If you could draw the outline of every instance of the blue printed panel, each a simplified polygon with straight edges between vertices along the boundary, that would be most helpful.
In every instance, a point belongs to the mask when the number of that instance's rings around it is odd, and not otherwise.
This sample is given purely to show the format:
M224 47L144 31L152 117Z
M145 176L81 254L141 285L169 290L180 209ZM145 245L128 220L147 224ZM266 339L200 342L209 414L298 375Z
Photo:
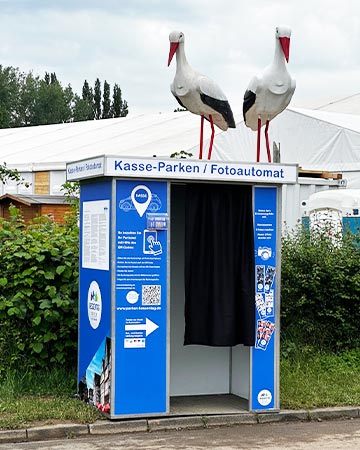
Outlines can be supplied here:
M161 227L148 229L149 219L148 214L167 214L167 182L118 180L116 186L116 236L115 289L116 294L115 329L116 346L115 355L115 415L135 415L167 412L167 230L161 220ZM154 221L150 220L152 226Z
M252 353L252 398L251 410L263 410L275 408L275 355L275 335L277 331L275 326L276 320L275 314L276 298L276 278L277 274L276 261L277 208L277 189L273 187L255 187L254 210L255 256L256 328L256 341Z
M110 412L110 377L109 362L111 358L110 322L111 314L111 278L110 255L111 215L111 180L101 182L96 182L81 185L80 196L80 264L79 277L80 281L79 292L79 320L78 343L78 387L81 398L105 412ZM106 377L103 376L106 367Z

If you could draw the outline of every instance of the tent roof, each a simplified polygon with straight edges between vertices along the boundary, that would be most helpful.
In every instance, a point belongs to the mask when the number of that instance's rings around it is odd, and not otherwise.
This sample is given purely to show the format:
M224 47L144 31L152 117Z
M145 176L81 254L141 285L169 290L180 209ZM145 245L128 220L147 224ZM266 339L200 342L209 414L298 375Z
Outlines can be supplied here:
M67 162L88 158L104 154L147 157L157 156L168 157L173 153L183 150L197 158L198 154L200 123L199 117L186 111L180 112L133 115L121 118L21 128L0 129L0 162L5 161L10 168L16 168L20 171L45 170L64 170ZM335 172L352 171L360 171L360 115L356 115L325 111L294 108L288 108L271 122L269 129L270 140L280 144L282 163L299 163L304 169L315 170L326 170ZM213 152L213 160L255 161L256 147L256 133L245 126L241 112L235 115L237 128L223 132L217 128ZM210 135L210 124L205 125L205 155ZM266 160L265 142L262 142L261 159Z
M355 114L360 115L360 93L356 93L358 94L351 95L340 99L332 100L321 106L314 108L317 110L333 112L337 112L351 114Z
M191 148L198 142L200 118L188 112L179 112L175 113L161 113L129 116L122 118L59 124L20 128L0 129L0 161L6 161L9 167L16 166L19 170L28 168L38 170L45 166L64 169L66 162L82 159L103 154L119 154L125 156L169 156L173 153Z

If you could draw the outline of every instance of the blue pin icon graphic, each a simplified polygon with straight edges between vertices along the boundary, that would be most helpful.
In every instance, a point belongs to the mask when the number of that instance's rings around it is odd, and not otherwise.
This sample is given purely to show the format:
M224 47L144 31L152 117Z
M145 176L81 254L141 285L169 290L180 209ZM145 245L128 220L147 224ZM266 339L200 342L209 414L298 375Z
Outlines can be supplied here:
M147 186L143 185L138 185L132 190L131 195L131 199L134 205L134 206L140 217L142 217L147 209L151 201L151 195L152 195L150 190Z

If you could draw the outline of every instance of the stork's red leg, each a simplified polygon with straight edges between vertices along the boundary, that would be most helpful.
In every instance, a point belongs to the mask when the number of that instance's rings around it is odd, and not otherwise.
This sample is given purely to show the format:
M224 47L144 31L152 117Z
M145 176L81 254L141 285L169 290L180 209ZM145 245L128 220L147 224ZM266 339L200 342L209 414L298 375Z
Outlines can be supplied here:
M266 145L268 160L269 163L271 163L271 155L269 142L268 131L269 124L269 120L266 121L265 130L265 135Z
M215 131L213 122L212 115L209 115L209 118L211 126L211 131L212 129L211 135L209 148L208 153L208 160L212 159L211 158L212 148L213 147L214 135Z
M257 157L256 161L259 162L260 160L260 140L261 122L261 118L258 118L258 122L257 137Z
M199 159L202 159L203 147L203 135L204 121L204 117L205 116L201 115L201 120L200 137L200 144L199 155Z

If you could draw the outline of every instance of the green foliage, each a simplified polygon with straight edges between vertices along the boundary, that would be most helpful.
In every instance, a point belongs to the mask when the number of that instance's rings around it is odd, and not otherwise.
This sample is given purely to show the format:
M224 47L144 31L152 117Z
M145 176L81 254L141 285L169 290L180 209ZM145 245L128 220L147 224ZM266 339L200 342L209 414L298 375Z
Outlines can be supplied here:
M79 221L79 214L80 206L79 202L80 192L80 183L77 181L67 181L62 185L61 190L64 194L66 198L66 202L70 205L72 212L67 218L67 223L70 225L77 225Z
M19 173L17 169L10 169L7 167L5 162L2 164L0 164L0 180L4 185L7 180L10 180L15 181L19 184L22 184L27 187L29 186L29 183L25 182L24 179Z
M290 409L358 405L360 401L360 380L359 376L360 348L356 348L339 352L321 351L316 348L283 340L281 347L280 369L281 377L280 402L282 408Z
M115 117L126 117L128 113L128 105L127 101L122 99L122 93L121 89L119 85L115 83L113 90L113 100L111 108L112 110L112 116Z
M95 82L94 89L94 105L95 115L95 119L100 119L101 117L101 95L102 97L101 88L101 84L99 78L97 78Z
M102 118L106 119L111 117L111 109L110 90L110 86L109 84L105 79L104 84L103 98L102 105Z
M21 364L35 368L48 366L49 364L70 367L75 364L77 351L78 262L78 228L75 224L59 225L44 217L38 219L31 225L26 227L17 209L11 206L11 217L9 221L0 221L0 326L2 331L0 335L0 373L10 367L15 367Z
M304 226L299 226L295 231L285 234L282 239L282 260L281 275L282 279L281 294L281 318L282 336L300 345L316 346L325 349L335 350L360 346L359 320L360 316L360 253L359 236L348 232L342 236L333 236L326 232L309 232Z
M180 152L171 153L170 158L185 159L190 158L194 155L192 153L181 150Z
M57 79L55 74L51 74L49 82L48 77L39 81L33 95L34 94L35 102L33 110L33 117L31 125L37 125L52 124L64 122L70 122L72 117L72 111L71 106L74 95L70 86L63 88Z
M110 98L110 85L105 81L104 86L103 109L101 99L101 80L97 79L93 90L85 79L81 97L74 93L70 84L63 88L55 73L46 73L43 79L30 72L26 74L17 68L0 66L0 128L6 128L58 123L97 119L112 117L122 117L128 115L128 107L127 102L121 98L121 90L117 84L114 85L114 95L112 105Z
M101 414L94 408L72 397L76 391L76 374L74 369L53 367L49 369L30 370L22 367L15 370L9 370L1 375L0 392L0 429L14 429L27 427L31 424L47 424L59 422L91 423L102 418Z
M83 120L92 120L95 118L94 103L94 96L93 89L89 85L88 81L85 79L82 91L82 98L77 97L75 101L74 116L74 121Z
M18 103L18 96L17 96L19 84L18 78L18 74L17 70L12 67L4 67L0 64L0 128L10 127L13 121Z

